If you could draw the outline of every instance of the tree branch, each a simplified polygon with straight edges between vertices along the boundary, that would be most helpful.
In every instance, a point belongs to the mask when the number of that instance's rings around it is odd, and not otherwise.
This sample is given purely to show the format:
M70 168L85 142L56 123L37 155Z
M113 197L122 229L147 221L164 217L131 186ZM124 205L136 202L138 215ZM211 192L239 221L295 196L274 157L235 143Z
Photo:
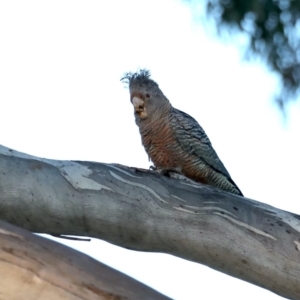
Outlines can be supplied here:
M88 300L97 299L117 300L134 299L138 300L142 299L146 299L150 300L155 299L169 299L148 287L121 273L79 252L60 244L30 233L24 230L0 221L0 271L1 269L0 291L1 299L9 299L13 300L22 299L84 299Z
M210 187L162 176L152 171L143 171L118 165L73 161L60 161L37 158L0 146L0 218L35 232L54 234L88 236L102 239L126 248L144 251L164 252L206 265L222 272L265 288L290 299L300 299L300 216L280 210L262 203L230 194Z

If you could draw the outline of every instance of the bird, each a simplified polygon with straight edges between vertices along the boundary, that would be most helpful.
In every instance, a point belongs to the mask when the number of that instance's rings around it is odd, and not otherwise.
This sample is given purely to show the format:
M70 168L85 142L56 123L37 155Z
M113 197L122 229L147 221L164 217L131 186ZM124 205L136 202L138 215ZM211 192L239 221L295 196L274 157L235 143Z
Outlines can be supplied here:
M163 93L156 82L151 77L151 72L147 69L141 69L134 73L128 72L122 76L121 81L129 86L130 100L133 105L136 125L138 126L141 137L142 143L149 158L153 163L156 170L164 170L177 172L194 181L209 185L233 194L244 196L235 183L214 149L211 142L203 129L195 119L188 114L180 110L173 107L168 99Z

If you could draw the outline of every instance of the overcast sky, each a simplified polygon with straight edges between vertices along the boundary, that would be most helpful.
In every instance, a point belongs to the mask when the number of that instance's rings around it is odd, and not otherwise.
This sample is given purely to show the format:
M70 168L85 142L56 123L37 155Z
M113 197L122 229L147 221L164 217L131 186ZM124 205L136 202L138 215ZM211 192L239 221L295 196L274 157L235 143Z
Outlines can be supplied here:
M124 72L135 71L139 68L149 68L164 93L175 107L192 115L206 131L215 149L233 178L246 197L252 198L285 210L300 214L299 170L300 166L299 119L299 105L293 105L289 111L288 123L284 125L278 109L273 105L272 98L279 85L277 77L269 72L259 60L248 62L242 60L241 46L245 41L245 37L236 38L234 43L224 43L216 38L210 26L195 21L195 13L183 2L173 0L59 1L28 1L0 1L0 58L1 144L19 151L45 158L110 162L146 168L150 165L141 143L138 129L135 124L128 91L119 80ZM87 242L67 242L72 246L119 270L132 276L174 299L258 299L273 300L281 298L274 294L203 266L164 254L143 253L126 250L101 241Z

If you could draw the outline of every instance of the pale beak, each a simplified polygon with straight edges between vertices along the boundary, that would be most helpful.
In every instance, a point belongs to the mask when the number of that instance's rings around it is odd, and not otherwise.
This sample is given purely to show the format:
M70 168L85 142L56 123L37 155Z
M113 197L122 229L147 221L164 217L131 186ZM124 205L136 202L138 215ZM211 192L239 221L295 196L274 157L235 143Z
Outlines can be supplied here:
M141 99L137 97L133 97L132 101L134 108L136 112L141 112L144 108L144 101Z

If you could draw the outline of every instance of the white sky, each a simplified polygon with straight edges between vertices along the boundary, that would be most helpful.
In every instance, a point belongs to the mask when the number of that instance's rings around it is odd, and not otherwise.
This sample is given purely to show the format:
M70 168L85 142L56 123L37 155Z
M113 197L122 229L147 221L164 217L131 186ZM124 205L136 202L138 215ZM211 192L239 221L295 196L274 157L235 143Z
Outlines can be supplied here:
M192 115L204 128L220 157L234 180L246 196L292 212L300 214L299 189L300 152L299 133L300 124L299 105L294 105L290 111L288 124L284 127L279 113L272 103L273 92L279 87L276 77L268 72L259 62L244 62L239 48L230 44L226 45L205 32L203 25L196 22L188 5L174 0L58 1L0 1L0 62L1 144L32 155L56 159L70 159L120 163L125 165L149 168L149 163L141 143L138 129L135 124L128 92L119 81L123 73L145 67L152 71L153 77L174 106ZM251 299L275 300L281 298L269 292L200 265L167 255L135 252L116 247L102 241L94 240L90 243L78 242L67 242L72 246L119 270L132 276L174 299Z

